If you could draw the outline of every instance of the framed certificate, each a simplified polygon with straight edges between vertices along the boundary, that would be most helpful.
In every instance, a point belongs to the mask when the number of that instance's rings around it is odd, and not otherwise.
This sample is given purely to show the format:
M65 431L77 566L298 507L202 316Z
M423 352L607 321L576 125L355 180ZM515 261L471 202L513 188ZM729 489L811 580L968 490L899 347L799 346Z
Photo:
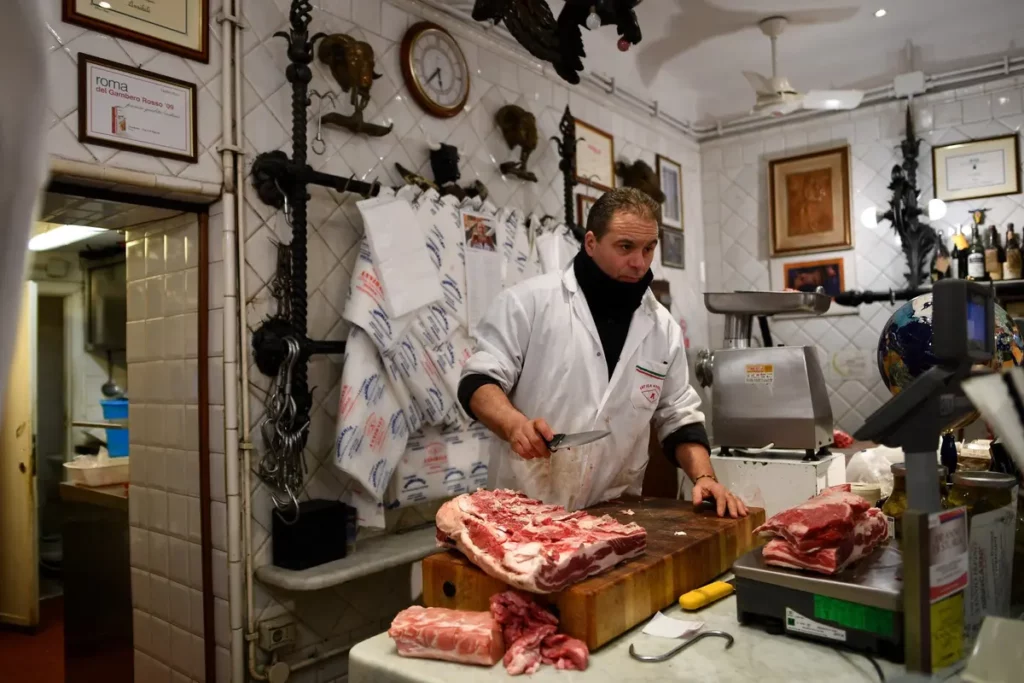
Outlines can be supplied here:
M680 269L685 269L685 237L683 231L663 226L661 229L661 262L663 266Z
M613 189L615 185L614 141L611 135L576 118L576 136L577 134L575 181L606 191Z
M145 45L160 50L205 63L209 62L209 0L62 0L62 17L63 21Z
M194 84L80 53L78 57L79 77L79 142L94 144L195 163L198 158L197 127L197 88Z
M1018 134L1009 135L941 146L932 148L933 174L936 198L946 201L965 200L1021 193L1019 144Z

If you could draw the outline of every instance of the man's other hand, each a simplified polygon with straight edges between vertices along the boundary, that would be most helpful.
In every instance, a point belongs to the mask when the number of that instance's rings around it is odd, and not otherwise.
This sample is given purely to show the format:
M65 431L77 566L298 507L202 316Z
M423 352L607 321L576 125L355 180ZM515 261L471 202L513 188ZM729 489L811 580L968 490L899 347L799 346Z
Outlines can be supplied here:
M747 516L748 512L743 502L730 492L720 483L708 477L702 477L693 487L692 496L695 507L700 505L702 501L711 499L715 501L718 517L724 517L728 513L728 517L738 518Z
M509 434L508 441L512 449L521 457L528 460L536 458L542 458L551 456L546 444L553 438L555 433L543 418L527 419L518 423Z

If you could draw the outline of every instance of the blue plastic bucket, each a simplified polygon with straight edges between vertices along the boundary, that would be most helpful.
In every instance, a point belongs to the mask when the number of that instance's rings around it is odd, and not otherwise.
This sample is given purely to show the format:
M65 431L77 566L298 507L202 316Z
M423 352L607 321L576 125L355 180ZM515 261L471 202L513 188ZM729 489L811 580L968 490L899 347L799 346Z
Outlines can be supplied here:
M129 429L106 429L108 455L111 457L124 457L129 455ZM129 401L125 399L100 400L104 420L127 419L129 415Z

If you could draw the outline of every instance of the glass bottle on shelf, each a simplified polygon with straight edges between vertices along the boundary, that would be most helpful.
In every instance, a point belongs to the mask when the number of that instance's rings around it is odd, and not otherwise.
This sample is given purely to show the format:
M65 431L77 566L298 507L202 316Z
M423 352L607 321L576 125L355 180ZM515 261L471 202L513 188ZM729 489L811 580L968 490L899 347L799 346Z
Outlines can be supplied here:
M1000 253L1002 250L998 233L995 225L990 225L985 241L984 257L986 274L990 280L1002 280L1002 265L1000 259Z
M970 245L959 224L953 237L955 246L957 247L957 260L958 258L957 270L959 279L967 279L968 275L968 257Z
M1022 256L1021 247L1017 236L1015 232L1013 222L1007 225L1006 235L1005 258L1003 273L1003 280L1021 279L1022 275Z
M972 280L983 281L988 279L986 271L985 254L985 249L982 242L979 226L977 224L973 226L972 239L968 252L967 263L967 279Z

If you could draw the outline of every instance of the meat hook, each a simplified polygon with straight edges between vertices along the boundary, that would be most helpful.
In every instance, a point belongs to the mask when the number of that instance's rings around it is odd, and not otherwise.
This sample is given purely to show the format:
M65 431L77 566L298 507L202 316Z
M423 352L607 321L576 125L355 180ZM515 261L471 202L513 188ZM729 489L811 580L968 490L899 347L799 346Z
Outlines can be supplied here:
M315 137L311 144L311 148L314 153L321 156L326 150L326 144L322 134L322 113L323 101L326 99L330 100L333 109L337 109L337 103L334 94L330 92L322 94L316 90L311 90L309 100L314 96L318 97L319 101L317 115L317 132Z
M726 642L725 649L731 648L734 643L733 636L723 631L712 630L701 632L692 638L685 641L673 649L661 655L643 655L635 653L635 647L632 643L629 648L629 655L634 659L643 662L653 663L666 661L696 642L706 637L714 636L725 638Z

